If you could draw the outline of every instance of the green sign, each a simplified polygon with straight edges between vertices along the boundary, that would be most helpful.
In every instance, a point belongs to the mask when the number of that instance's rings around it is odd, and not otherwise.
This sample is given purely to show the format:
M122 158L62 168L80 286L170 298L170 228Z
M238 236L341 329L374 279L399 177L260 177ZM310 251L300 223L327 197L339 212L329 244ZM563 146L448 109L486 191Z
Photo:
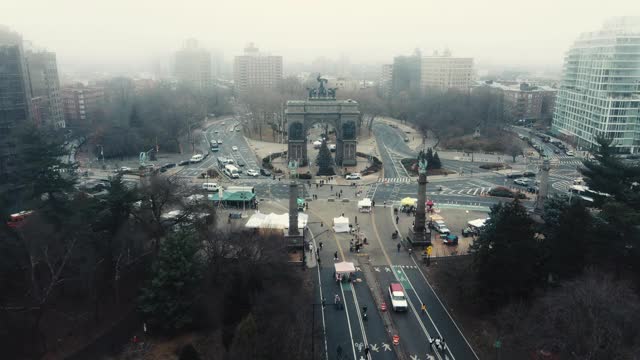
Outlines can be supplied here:
M501 348L501 342L500 340L496 340L494 344L494 347L497 349Z

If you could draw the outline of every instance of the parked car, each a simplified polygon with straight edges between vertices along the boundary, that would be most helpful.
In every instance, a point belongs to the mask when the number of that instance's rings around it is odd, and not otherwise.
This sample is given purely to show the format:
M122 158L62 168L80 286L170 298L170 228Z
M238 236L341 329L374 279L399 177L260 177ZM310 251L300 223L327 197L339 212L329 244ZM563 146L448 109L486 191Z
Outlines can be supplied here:
M388 290L391 302L392 309L397 312L400 311L408 311L408 306L406 296L403 288L401 284L396 282L392 282L389 286Z
M529 179L519 178L514 180L514 183L522 186L526 186L529 185Z
M457 245L458 243L458 236L451 234L447 234L441 236L442 239L444 244L447 245Z
M451 232L448 228L444 221L440 220L439 220L432 222L432 226L438 233L443 234L448 234Z
M463 237L467 237L471 236L476 235L476 231L472 228L471 227L467 227L463 229L461 233Z
M260 170L260 174L264 176L270 176L272 175L270 171L266 169L262 168Z
M536 195L539 191L539 187L534 185L532 185L527 187L527 191L531 192L532 193L536 193Z
M222 139L218 139L217 142L220 146L221 145L223 144L223 140Z
M514 172L511 173L506 175L507 178L512 179L524 177L522 173Z
M232 146L232 150L234 151L238 151L238 147L236 146Z
M345 177L346 180L357 180L361 179L361 175L358 173L350 173L352 174L347 174Z
M251 169L247 171L247 175L255 177L259 176L260 174L257 170L253 169Z

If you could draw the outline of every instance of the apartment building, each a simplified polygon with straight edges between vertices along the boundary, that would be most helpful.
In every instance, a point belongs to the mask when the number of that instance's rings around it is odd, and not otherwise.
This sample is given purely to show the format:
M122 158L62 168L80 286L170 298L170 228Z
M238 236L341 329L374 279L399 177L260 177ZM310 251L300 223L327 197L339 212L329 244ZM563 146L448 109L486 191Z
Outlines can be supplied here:
M473 64L473 58L466 58L452 57L451 52L447 50L441 56L436 52L431 56L427 56L422 58L420 70L421 87L423 90L432 89L437 89L443 91L450 89L457 89L467 91L472 84Z
M212 61L210 52L198 47L198 42L194 39L188 39L185 43L183 48L175 53L174 75L181 84L186 85L199 90L203 90L211 88L212 84Z
M251 43L244 50L244 55L235 56L234 61L234 84L235 90L239 93L246 92L251 89L268 89L277 87L281 83L283 76L283 61L282 56L269 55L260 53L258 48Z
M381 94L385 97L389 97L391 93L393 77L393 64L383 64L381 70L379 82L379 89Z
M62 91L65 117L70 126L77 126L85 123L94 121L98 112L102 111L105 100L105 93L104 88L97 86L86 86L82 84L76 84L62 89Z
M587 149L597 145L596 137L606 137L613 140L613 146L621 153L640 153L640 17L620 17L608 20L599 31L584 33L578 38L567 52L564 61L563 73L553 115L552 131L566 137L580 147Z
M60 87L56 57L55 53L46 51L27 51L26 56L31 88L32 103L34 108L33 113L34 115L33 120L38 124L46 124L61 128L66 126L65 122L62 97Z

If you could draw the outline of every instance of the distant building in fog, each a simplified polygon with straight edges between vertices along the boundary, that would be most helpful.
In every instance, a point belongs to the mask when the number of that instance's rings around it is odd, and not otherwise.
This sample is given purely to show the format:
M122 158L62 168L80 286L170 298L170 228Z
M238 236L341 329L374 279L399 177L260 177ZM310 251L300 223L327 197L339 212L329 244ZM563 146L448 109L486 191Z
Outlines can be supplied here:
M402 92L419 92L421 83L421 54L417 49L414 54L409 56L398 56L394 58L394 62L392 68L391 92L396 95Z
M261 54L258 49L251 42L244 50L244 54L234 58L234 84L236 91L242 93L254 88L264 89L275 88L281 83L283 76L283 61L282 56L277 56Z
M56 57L55 53L44 51L33 52L28 50L26 56L31 87L34 119L38 124L46 124L61 128L65 128L65 122L62 97L60 87Z
M2 183L11 172L13 160L17 154L16 144L12 139L11 129L23 123L32 119L31 110L32 112L31 92L26 61L24 55L21 36L5 27L0 27L0 183Z
M505 120L509 121L549 119L553 110L557 89L546 86L538 86L525 83L501 83L493 81L477 82L472 88L472 90L488 89L491 93L498 95L498 99Z
M212 84L212 67L211 54L207 51L198 47L198 42L194 39L188 39L183 48L175 53L174 75L180 83L201 90L210 88Z
M62 88L64 110L64 114L69 126L77 126L85 123L94 121L97 113L103 110L105 99L105 92L103 87L97 86L86 86L82 84L76 84L72 86Z
M382 96L387 97L391 94L393 70L393 64L383 64L381 68L381 72L379 82L379 88Z
M452 89L469 90L472 81L473 67L473 58L464 58L452 57L450 51L446 50L441 56L436 51L433 56L427 56L422 58L421 65L421 88L425 90L430 88L442 90Z

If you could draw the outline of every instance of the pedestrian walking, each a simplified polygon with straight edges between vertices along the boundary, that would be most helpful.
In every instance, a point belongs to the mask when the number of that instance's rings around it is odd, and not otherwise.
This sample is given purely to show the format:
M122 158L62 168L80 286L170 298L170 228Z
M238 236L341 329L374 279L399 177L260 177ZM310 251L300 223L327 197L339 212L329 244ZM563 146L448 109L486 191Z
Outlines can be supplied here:
M312 255L313 251L313 244L311 243L309 243L309 251Z
M334 254L334 261L338 261L338 253L337 250Z
M333 185L330 185L330 190L333 191Z
M316 251L316 255L319 256L319 254L320 248L317 248Z
M355 218L355 223L358 224L358 219L356 215Z
M337 358L340 359L342 359L342 353L343 351L341 346L339 344L336 349Z
M338 197L340 200L341 196L341 193L338 193Z
M422 302L421 308L421 312L426 314L426 305L423 303Z
M319 249L321 250L323 247L323 243L321 240L319 243Z
M401 244L399 242L397 245L397 250L399 254L401 248Z
M396 215L396 219L394 220L396 220L396 224L400 223L399 222L399 216Z
M372 207L375 207L375 200L372 200Z
M365 358L368 358L370 350L368 345L366 346L365 346L364 350Z

